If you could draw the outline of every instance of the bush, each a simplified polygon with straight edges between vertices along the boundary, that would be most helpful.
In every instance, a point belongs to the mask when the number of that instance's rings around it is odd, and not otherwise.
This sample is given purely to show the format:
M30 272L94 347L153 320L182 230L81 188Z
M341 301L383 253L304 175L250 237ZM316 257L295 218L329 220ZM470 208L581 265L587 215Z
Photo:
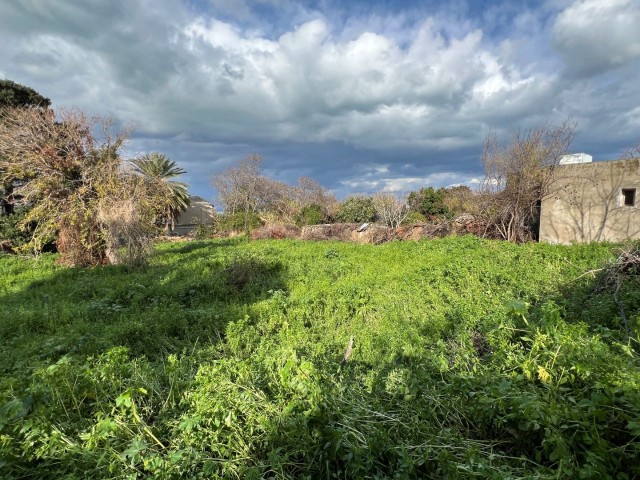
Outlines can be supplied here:
M203 240L213 238L217 231L216 225L210 224L198 224L193 232L193 237L197 240Z
M371 197L361 196L347 198L340 206L336 218L337 222L348 223L358 223L371 222L375 221L377 215L375 206Z
M19 247L29 242L34 228L31 226L25 230L22 230L19 225L25 217L28 210L24 207L18 207L14 214L0 216L0 242L7 242L12 247Z
M315 225L320 224L325 222L325 214L321 206L316 204L310 204L303 207L300 211L295 217L295 221L296 225L300 227L310 225Z
M242 212L231 214L225 214L221 216L218 222L218 230L228 232L241 232L245 230L245 214ZM248 227L250 231L261 226L262 222L258 215L251 213L248 217Z
M411 192L408 199L410 209L413 211L419 212L428 218L437 217L445 217L451 215L445 204L445 189L441 188L437 190L432 187L422 188L416 192Z
M402 221L403 225L411 225L419 223L427 223L428 221L426 217L421 213L416 211L411 211L407 216L403 222Z

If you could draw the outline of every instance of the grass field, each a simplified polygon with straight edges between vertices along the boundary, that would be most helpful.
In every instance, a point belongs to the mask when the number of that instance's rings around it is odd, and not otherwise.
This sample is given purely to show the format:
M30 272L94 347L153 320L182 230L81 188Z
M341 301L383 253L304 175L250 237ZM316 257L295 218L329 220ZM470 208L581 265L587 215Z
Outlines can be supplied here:
M72 269L55 265L55 256L43 255L37 260L0 256L0 478L19 478L624 478L640 478L640 355L636 338L640 324L640 284L632 274L616 293L598 274L583 274L614 258L615 246L603 244L563 246L506 243L463 237L419 242L395 242L378 246L328 242L223 240L161 244L147 268L129 271L122 267ZM351 335L356 343L345 369L339 366ZM623 329L620 306L624 308L628 329Z

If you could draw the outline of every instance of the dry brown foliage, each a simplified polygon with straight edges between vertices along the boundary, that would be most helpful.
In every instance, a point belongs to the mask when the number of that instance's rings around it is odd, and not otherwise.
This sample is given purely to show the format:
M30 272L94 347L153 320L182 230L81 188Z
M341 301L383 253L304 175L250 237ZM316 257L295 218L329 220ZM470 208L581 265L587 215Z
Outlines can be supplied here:
M232 214L242 212L247 220L247 227L250 214L258 214L267 225L284 225L294 223L295 216L306 205L317 204L324 210L326 217L334 214L337 209L338 203L334 196L326 189L312 179L305 177L300 178L297 186L292 186L265 176L261 174L260 169L262 158L258 155L253 154L240 161L237 166L230 167L212 178L212 183L218 194L218 203L223 206L225 213Z
M557 126L548 125L532 130L512 130L509 142L505 144L500 143L495 135L489 135L485 141L482 157L486 180L478 198L489 227L494 229L506 240L517 242L530 240L532 236L531 221L537 217L537 204L549 195L555 170L562 156L566 154L575 134L575 124L567 121Z
M152 196L150 191L138 187L140 180L122 169L119 153L127 137L127 131L113 133L110 120L90 117L76 110L62 110L56 115L52 110L7 108L0 110L0 181L5 183L10 181L17 185L14 192L32 206L23 223L37 223L32 240L24 249L38 253L45 243L55 239L63 263L76 266L96 265L110 261L108 252L114 242L109 233L113 228L102 220L115 217L108 213L120 202L136 202L136 211L140 212L149 206ZM136 213L135 218L142 222L144 215Z
M301 229L294 225L267 225L254 229L251 234L251 238L256 240L261 239L291 239L300 238L301 234Z
M301 238L305 240L335 240L350 241L352 237L352 232L356 230L361 225L354 223L338 223L336 224L331 224L313 225L302 227Z
M636 241L628 244L621 249L617 257L602 268L584 273L579 278L586 275L591 275L599 279L595 284L595 290L599 292L608 291L612 291L612 295L617 307L625 329L629 337L633 333L626 314L623 303L619 298L620 290L627 281L631 281L636 282L640 281L640 243Z
M102 227L106 246L105 255L110 264L124 264L131 267L144 265L152 251L152 235L154 231L153 225L148 216L149 209L146 214L147 218L138 201L133 197L124 199L107 199L100 203L97 214L97 218Z

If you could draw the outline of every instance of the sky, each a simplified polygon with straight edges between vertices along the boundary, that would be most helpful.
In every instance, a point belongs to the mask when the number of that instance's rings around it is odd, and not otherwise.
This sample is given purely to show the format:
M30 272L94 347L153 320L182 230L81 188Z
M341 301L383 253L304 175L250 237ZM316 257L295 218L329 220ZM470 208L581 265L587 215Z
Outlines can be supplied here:
M625 148L640 144L640 0L426 0L420 1L164 0L3 0L0 4L0 76L31 87L52 100L54 109L77 108L95 115L112 117L116 124L133 128L126 152L130 157L158 150L188 171L184 178L192 193L216 202L210 178L250 154L261 154L264 174L293 185L301 175L312 177L342 198L350 194L378 191L406 192L427 186L476 185L482 178L481 154L483 139L492 132L505 140L513 129L529 129L570 119L578 131L570 151L591 153L595 160L618 159Z

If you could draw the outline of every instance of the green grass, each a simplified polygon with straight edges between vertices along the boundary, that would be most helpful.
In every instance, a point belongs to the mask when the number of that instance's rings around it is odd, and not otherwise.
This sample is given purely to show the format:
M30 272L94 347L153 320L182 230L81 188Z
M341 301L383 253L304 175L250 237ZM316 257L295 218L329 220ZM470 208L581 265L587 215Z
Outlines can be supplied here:
M398 242L377 246L328 242L223 240L159 245L150 265L140 271L111 266L83 270L56 266L55 256L43 255L37 260L0 256L0 478L457 478L634 478L640 475L640 377L638 344L621 326L619 309L609 289L584 271L600 267L613 256L614 246L604 244L561 246L534 244L519 245L466 237L418 242ZM640 325L640 285L631 275L618 294L632 329ZM339 366L351 334L356 344L346 369Z

